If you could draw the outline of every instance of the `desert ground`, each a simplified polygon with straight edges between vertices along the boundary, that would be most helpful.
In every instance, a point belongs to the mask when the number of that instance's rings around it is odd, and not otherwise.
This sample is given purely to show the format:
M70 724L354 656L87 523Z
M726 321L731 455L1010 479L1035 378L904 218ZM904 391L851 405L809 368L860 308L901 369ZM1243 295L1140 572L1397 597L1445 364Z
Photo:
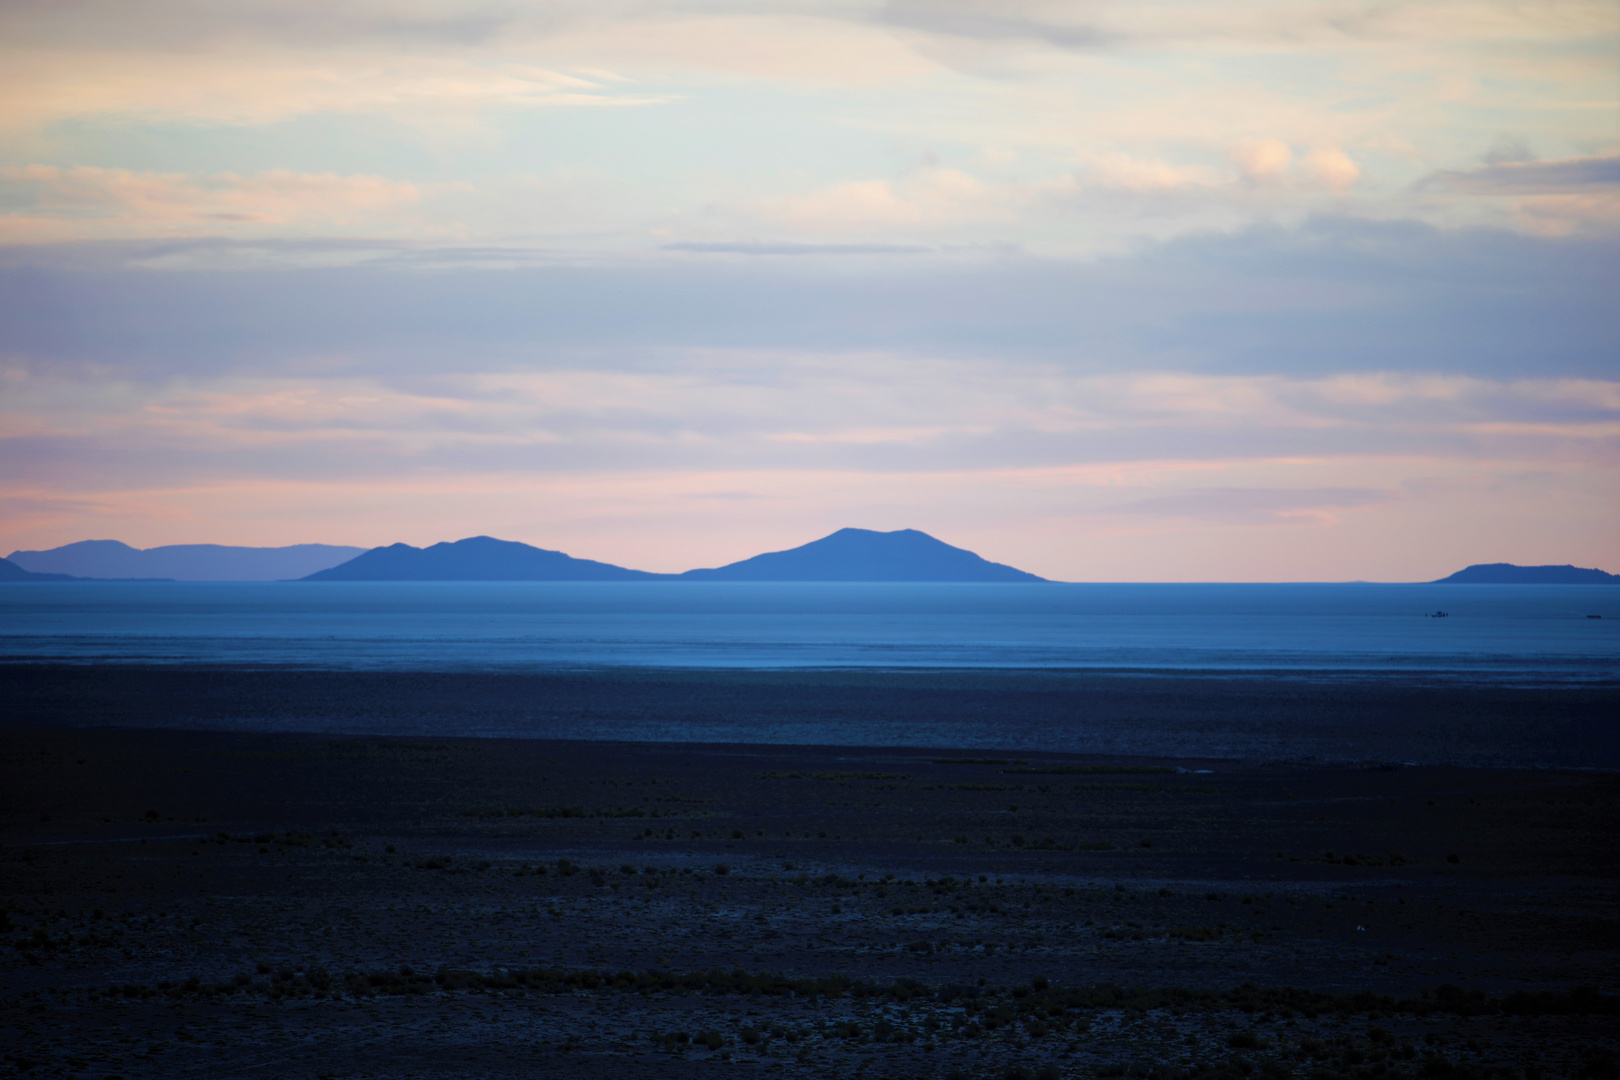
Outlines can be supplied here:
M0 739L0 1070L24 1077L698 1077L702 1076L915 1077L1614 1077L1619 1046L1620 895L1614 837L1620 834L1620 777L1605 771L884 748L320 734L99 726L76 691L65 691L52 724L37 679L18 695Z

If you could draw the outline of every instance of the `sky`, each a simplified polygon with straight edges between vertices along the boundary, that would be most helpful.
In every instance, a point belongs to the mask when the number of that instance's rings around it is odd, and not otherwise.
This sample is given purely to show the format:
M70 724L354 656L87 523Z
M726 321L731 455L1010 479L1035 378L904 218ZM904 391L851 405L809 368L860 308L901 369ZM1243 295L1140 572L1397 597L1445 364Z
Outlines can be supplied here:
M636 0L232 0L10 0L0 7L0 548L38 549L95 537L134 544L425 544L483 533L643 569L674 572L797 545L842 527L915 528L1051 579L1087 581L1427 580L1477 561L1620 567L1620 8L1607 0L1151 0Z

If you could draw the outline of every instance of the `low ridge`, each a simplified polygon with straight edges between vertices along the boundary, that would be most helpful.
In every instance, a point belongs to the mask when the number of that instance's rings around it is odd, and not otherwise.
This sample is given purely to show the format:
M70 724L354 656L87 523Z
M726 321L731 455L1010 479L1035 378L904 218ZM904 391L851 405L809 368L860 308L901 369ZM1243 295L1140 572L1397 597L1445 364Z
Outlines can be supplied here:
M8 559L0 559L0 582L19 581L58 581L79 580L65 574L39 573L31 572Z
M418 548L401 543L375 548L337 566L304 576L302 580L311 581L607 581L653 580L669 577L575 557L521 543L480 536Z
M278 547L252 547L211 544L166 545L142 550L115 540L88 540L39 551L16 550L9 560L30 572L65 574L80 578L127 580L232 581L262 581L294 579L337 565L362 553L365 549L350 546L303 544Z
M1570 565L1521 566L1509 563L1471 565L1433 583L1478 584L1620 584L1620 576L1597 569L1580 568Z

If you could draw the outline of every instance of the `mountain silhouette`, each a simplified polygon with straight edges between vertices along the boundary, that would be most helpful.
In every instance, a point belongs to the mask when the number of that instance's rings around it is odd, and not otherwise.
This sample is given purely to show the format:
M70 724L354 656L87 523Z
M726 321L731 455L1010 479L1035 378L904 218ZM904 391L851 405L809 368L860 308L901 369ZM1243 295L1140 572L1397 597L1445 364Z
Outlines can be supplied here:
M1043 582L1042 578L1002 564L990 562L972 552L946 544L921 531L909 529L885 532L846 527L828 536L793 549L763 554L718 568L692 570L678 576L683 580L748 581L938 582Z
M674 581L1041 582L1039 577L985 559L913 529L886 533L848 528L789 551L768 553L718 568L693 570L679 575L650 573L583 559L521 543L481 536L419 548L401 543L372 549L342 564L305 576L306 581L596 581L669 580Z
M609 581L654 580L670 577L583 559L521 543L481 536L419 548L401 543L369 550L340 565L304 576L304 581Z
M1434 583L1527 584L1620 584L1620 575L1607 573L1599 569L1588 569L1567 565L1522 566L1508 563L1475 564L1441 579Z
M33 573L7 559L0 559L0 582L27 581L57 581L78 580L68 575L47 573Z
M16 551L8 558L26 571L59 573L86 578L111 579L161 579L187 581L261 581L300 578L313 572L337 565L362 553L364 548L318 544L304 544L270 548L199 544L163 546L142 550L115 540L89 540L40 551Z

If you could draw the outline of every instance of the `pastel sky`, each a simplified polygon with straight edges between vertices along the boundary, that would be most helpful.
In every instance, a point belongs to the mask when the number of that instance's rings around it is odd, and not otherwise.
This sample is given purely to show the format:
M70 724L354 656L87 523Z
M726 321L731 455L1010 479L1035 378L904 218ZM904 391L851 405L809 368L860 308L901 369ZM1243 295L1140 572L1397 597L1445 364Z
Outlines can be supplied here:
M426 543L483 533L649 570L683 570L795 545L843 526L921 529L1000 561L1061 580L1418 580L1484 560L1620 567L1620 11L1611 0L1093 0L486 0L11 0L0 7L0 544L6 551L105 537L136 544Z

